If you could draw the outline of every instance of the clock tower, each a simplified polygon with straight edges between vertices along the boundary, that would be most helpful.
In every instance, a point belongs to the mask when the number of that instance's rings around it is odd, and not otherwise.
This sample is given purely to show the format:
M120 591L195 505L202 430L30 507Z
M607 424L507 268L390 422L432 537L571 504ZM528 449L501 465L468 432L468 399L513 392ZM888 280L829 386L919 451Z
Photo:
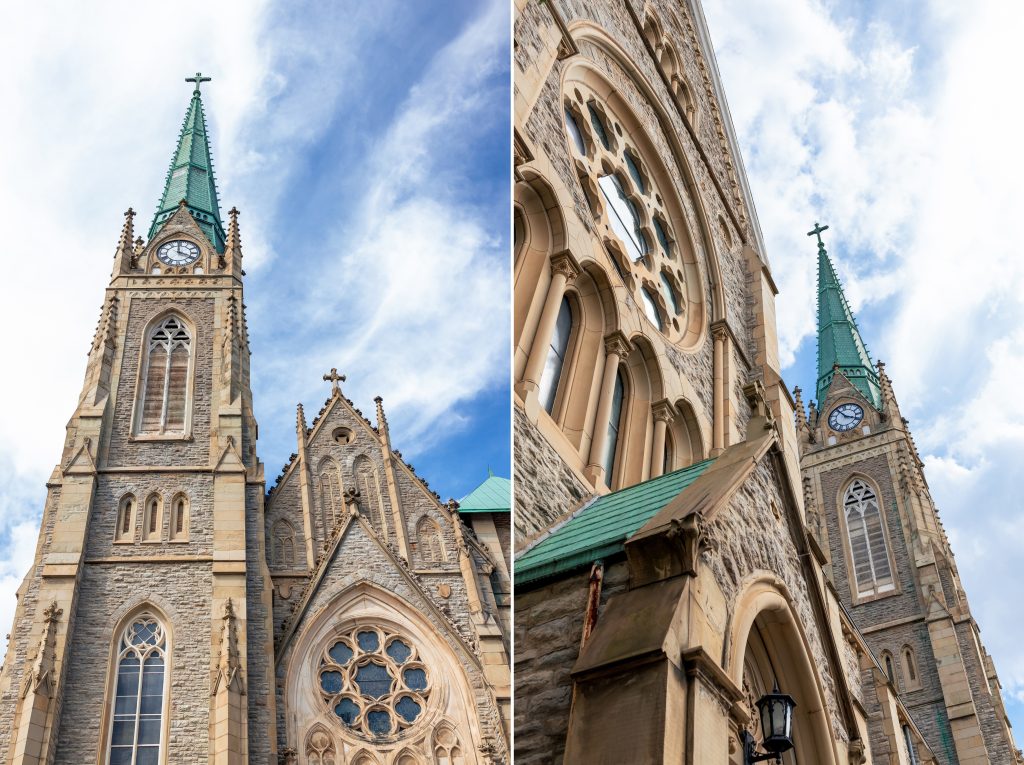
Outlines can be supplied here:
M993 661L984 648L945 533L930 494L921 459L881 362L874 366L820 235L827 227L816 225L810 234L818 237L818 347L816 397L805 413L799 388L795 392L804 499L808 525L820 548L829 580L875 658L860 669L868 688L865 697L883 703L885 685L900 694L907 710L941 764L1016 762L1015 753ZM885 730L881 710L868 709L871 741L899 740L899 732Z

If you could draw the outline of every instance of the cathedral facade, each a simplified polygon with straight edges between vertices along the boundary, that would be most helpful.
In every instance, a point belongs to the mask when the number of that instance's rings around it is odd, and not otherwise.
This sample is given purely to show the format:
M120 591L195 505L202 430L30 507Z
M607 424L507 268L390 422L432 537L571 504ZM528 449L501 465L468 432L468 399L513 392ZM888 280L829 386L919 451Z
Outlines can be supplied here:
M699 0L517 0L514 19L515 223L514 295L515 569L515 762L746 764L768 736L756 704L777 687L793 699L792 744L780 761L821 765L1017 762L993 666L980 643L913 447L884 374L872 367L858 335L832 343L840 324L823 318L819 407L809 416L782 380L774 315L775 287Z
M478 505L461 514L457 502L442 502L393 447L381 398L372 424L342 393L343 377L332 369L330 396L311 423L298 406L295 453L269 493L257 453L243 289L242 249L237 209L223 222L215 186L198 76L160 205L146 239L135 236L132 211L127 212L78 404L69 422L61 459L50 478L35 560L23 583L0 677L0 763L175 765L187 763L288 763L295 765L484 765L507 761L510 708L509 646L510 522L508 502Z

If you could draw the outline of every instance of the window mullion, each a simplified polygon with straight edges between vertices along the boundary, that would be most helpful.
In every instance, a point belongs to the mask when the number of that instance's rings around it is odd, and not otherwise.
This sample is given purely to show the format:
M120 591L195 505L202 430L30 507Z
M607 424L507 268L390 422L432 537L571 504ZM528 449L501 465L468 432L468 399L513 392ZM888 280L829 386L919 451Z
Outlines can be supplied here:
M145 662L143 657L137 651L136 654L139 658L139 669L135 715L134 735L133 740L132 761L132 765L137 764L138 752L139 748L138 744L141 721L141 703Z
M161 433L165 431L166 427L167 411L168 406L169 388L171 361L171 357L173 350L173 343L169 342L167 348L165 367L165 376L163 388L162 399L161 426L160 424Z

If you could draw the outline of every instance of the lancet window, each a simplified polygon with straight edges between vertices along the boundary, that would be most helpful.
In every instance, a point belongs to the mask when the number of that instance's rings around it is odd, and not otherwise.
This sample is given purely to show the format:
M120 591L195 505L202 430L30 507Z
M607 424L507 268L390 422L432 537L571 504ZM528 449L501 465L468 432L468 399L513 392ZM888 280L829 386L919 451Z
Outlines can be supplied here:
M189 400L188 382L192 342L188 329L178 316L171 315L159 322L151 331L148 338L146 359L143 372L139 408L138 432L142 434L183 434L187 427Z
M858 479L854 481L846 491L844 497L844 509L851 554L851 565L854 575L857 594L861 597L893 591L895 587L887 548L882 516L876 494L865 482Z
M362 499L360 509L372 527L386 540L387 536L387 529L384 517L384 507L377 470L366 456L356 459L355 470L358 485Z
M445 561L441 532L436 522L425 515L419 521L417 525L417 549L421 563L426 566L441 564Z
M329 536L342 511L342 490L337 466L328 459L320 466L319 485L321 519L325 537Z
M280 519L274 523L272 532L273 554L273 562L276 568L283 569L293 569L295 564L295 534L294 529L290 522L284 519Z
M449 727L443 726L438 729L434 736L434 745L433 743L435 765L465 765L465 757L457 736Z
M568 298L563 297L552 335L539 386L539 401L546 411L552 413L566 356L572 331L573 321L571 304Z
M159 620L151 614L145 613L132 620L120 636L110 736L109 765L155 765L161 761L167 684L165 678L167 647L165 630Z
M133 517L135 512L136 504L134 495L128 494L120 500L115 532L115 540L120 541L128 541L132 539Z
M607 426L607 436L602 457L602 462L605 472L605 484L611 487L613 470L615 465L619 434L622 417L622 412L625 384L620 370L616 372L612 398L611 409Z
M178 494L173 499L171 505L171 511L169 529L169 534L171 541L187 541L189 529L189 505L187 497L183 494Z
M162 501L159 495L153 494L147 498L143 516L142 537L144 541L158 541L160 537Z

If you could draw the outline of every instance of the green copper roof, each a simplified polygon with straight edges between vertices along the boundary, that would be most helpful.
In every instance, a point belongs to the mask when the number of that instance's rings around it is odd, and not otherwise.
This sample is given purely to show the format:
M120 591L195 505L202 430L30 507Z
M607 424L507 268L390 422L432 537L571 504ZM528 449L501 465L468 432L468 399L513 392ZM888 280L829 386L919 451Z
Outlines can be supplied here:
M189 210L200 227L219 252L224 252L225 235L220 215L205 118L199 88L199 82L208 80L197 73L196 78L188 78L196 83L167 176L163 194L149 232L149 238L153 237L161 226L176 210L181 200L185 200Z
M834 368L837 364L840 370L877 409L881 409L881 397L878 377L847 301L831 261L819 234L824 228L817 226L811 234L818 233L818 294L817 397L819 406L824 399L834 374Z
M702 474L714 460L709 459L619 491L598 497L515 560L515 583L519 585L589 565L596 560L622 551L626 540Z
M511 483L509 479L496 476L489 470L489 477L469 494L459 501L459 513L510 512L511 508Z

